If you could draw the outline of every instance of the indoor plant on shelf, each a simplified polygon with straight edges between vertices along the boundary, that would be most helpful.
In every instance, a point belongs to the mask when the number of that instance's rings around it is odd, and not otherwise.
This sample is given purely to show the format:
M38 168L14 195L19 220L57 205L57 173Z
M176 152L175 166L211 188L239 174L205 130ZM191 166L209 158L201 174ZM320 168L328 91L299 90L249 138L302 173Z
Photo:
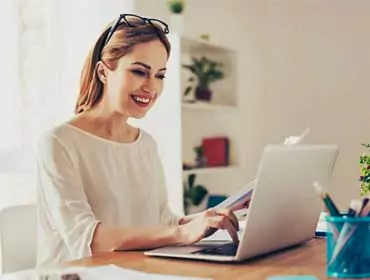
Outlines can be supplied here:
M214 82L223 78L224 74L221 68L223 66L222 63L217 62L210 59L204 56L199 58L192 57L192 63L183 65L184 68L189 70L194 75L187 80L192 83L196 79L196 86L189 85L185 90L184 96L189 94L195 86L195 98L194 99L204 101L210 101L212 97L212 92L210 88L210 84Z
M183 10L184 10L185 0L167 0L167 3L168 7L173 14L182 14Z
M370 155L367 153L365 153L360 156L360 164L361 174L360 178L361 186L361 196L365 196L370 194ZM366 148L370 149L370 144L360 144Z
M189 214L189 210L191 206L199 206L203 201L208 193L208 191L204 186L199 184L195 185L196 174L191 174L187 177L187 181L182 185L184 186L183 195L184 210L185 214Z

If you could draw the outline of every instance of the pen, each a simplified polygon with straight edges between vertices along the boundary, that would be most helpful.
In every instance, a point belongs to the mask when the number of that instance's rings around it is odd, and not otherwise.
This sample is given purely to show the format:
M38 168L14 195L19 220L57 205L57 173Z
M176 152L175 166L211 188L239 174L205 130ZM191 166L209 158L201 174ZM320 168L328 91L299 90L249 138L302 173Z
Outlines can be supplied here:
M365 217L370 217L370 203L367 203L366 207L365 205L362 212L362 216Z
M317 182L317 181L313 183L313 187L314 187L316 191L319 196L323 201L327 210L331 216L338 217L342 216L341 215L338 209L328 194L324 191L322 186Z
M346 216L350 217L354 217L356 215L356 211L352 208L350 207L346 215Z
M367 209L365 209L369 202L369 198L367 197L363 199L360 211L359 210L359 215L357 216L367 216L368 213L366 212L369 212L365 210Z

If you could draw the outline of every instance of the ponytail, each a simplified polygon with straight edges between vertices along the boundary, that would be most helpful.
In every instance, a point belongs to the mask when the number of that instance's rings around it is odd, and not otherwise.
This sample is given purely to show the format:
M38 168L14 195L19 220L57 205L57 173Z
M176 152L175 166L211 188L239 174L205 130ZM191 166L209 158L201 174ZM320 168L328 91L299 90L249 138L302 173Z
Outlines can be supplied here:
M84 64L80 80L80 89L78 99L75 108L75 114L79 114L90 109L94 106L101 100L103 93L103 84L99 79L97 75L96 68L97 63L100 59L100 50L104 40L107 30L100 36L93 49L92 47L88 55Z

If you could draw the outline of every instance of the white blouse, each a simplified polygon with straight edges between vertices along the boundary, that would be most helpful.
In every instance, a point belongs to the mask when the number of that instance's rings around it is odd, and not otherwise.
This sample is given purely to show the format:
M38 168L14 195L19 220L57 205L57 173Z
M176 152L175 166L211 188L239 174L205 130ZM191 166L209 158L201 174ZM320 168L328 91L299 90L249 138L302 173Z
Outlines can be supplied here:
M38 191L37 195L38 219L38 265L75 259L92 255L90 247L94 231L99 221L111 226L124 227L147 227L159 225L169 225L178 224L179 218L168 208L163 168L158 155L156 144L149 134L141 129L138 139L131 143L119 143L96 136L69 124L63 124L46 133L38 144Z

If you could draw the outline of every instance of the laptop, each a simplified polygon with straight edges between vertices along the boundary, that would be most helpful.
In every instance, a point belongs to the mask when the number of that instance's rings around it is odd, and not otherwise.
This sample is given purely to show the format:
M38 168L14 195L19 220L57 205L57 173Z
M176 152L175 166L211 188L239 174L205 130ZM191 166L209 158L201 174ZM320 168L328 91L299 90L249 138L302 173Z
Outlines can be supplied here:
M322 208L322 203L318 197L312 185L316 181L325 186L329 186L338 153L338 147L334 145L300 145L292 146L270 145L264 149L258 170L255 185L243 231L240 235L240 243L236 244L229 240L214 241L205 239L193 245L175 246L168 246L144 252L148 256L179 258L226 262L240 261L269 253L303 243L314 237L317 224Z

